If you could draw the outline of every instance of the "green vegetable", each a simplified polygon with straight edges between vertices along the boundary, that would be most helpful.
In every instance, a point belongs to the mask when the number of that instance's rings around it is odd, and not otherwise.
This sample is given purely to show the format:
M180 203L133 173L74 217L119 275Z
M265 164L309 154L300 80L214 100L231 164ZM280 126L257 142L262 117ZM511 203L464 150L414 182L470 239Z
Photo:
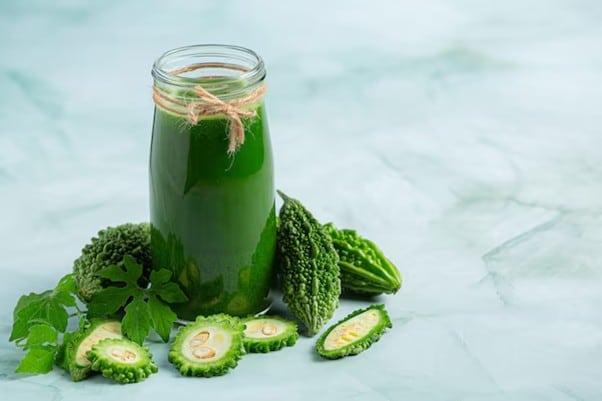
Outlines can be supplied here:
M323 357L329 359L337 359L345 356L358 354L368 348L382 336L387 328L391 328L392 324L383 304L379 304L355 311L350 314L327 330L316 343L316 351Z
M20 297L13 311L13 325L9 341L14 341L17 346L23 348L27 353L16 368L16 372L33 374L49 372L52 368L55 360L62 358L61 336L66 330L70 314L80 314L75 298L76 288L73 276L69 274L61 278L55 288L41 293L31 293Z
M402 280L399 271L391 261L385 257L380 249L371 241L360 236L353 230L345 229L339 230L330 222L324 226L331 238L339 257L339 262L341 285L344 290L348 290L355 293L369 295L378 295L384 293L395 293L400 289Z
M243 341L243 334L244 326L239 319L223 314L218 314L207 317L200 316L193 322L185 326L180 327L168 356L168 360L185 376L211 377L225 374L231 369L236 367L239 360L245 352Z
M107 339L119 339L123 338L121 331L121 325L119 321L113 320L95 319L90 322L89 326L85 327L74 333L66 344L63 366L70 374L74 381L79 381L85 379L91 374L92 364L88 357L88 353L92 347L102 340Z
M279 350L285 346L293 346L298 338L297 325L296 323L277 316L261 316L245 318L241 321L245 324L243 343L247 352L256 353L262 353Z
M123 384L140 382L144 380L152 374L157 372L158 369L147 347L143 347L132 341L123 338L121 339L104 339L94 345L87 354L88 358L91 362L91 366L92 370L100 372L106 377L111 378L118 382Z
M322 226L298 200L293 199L278 191L284 202L279 214L279 223L277 237L277 245L279 272L284 301L287 305L290 312L305 325L310 335L315 335L332 316L339 304L339 298L341 291L339 275L338 258L330 237Z
M93 295L88 306L88 314L93 317L102 316L110 316L125 306L125 314L122 320L122 331L125 336L140 345L148 335L152 327L166 343L169 339L173 324L178 317L166 303L172 303L185 302L187 298L178 285L170 281L172 274L168 269L154 270L150 273L150 287L144 288L139 286L140 279L143 274L143 267L136 262L133 257L126 255L121 266L114 265L96 272L98 276L115 283L120 286L108 286L100 290Z
M99 271L113 265L121 266L125 255L131 255L143 268L143 273L139 279L139 285L146 287L151 269L150 226L147 222L138 224L127 223L113 227L108 227L98 232L98 236L91 239L91 242L84 246L81 252L81 256L75 260L73 268L79 296L82 301L89 302L93 295L110 283L98 275Z

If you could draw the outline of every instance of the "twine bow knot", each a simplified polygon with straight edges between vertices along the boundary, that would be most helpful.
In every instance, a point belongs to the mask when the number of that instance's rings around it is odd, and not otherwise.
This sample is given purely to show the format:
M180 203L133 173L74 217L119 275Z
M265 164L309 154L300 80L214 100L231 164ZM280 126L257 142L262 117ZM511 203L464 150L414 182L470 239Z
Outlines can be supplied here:
M229 120L228 141L228 154L233 155L245 141L245 132L243 123L241 118L251 118L257 116L257 111L245 109L245 107L254 104L264 97L266 88L265 84L261 84L258 88L244 96L227 101L223 101L211 93L201 86L196 86L193 91L199 100L186 103L175 98L162 91L153 85L153 99L156 104L169 111L178 115L185 116L191 125L196 125L203 116L223 115Z

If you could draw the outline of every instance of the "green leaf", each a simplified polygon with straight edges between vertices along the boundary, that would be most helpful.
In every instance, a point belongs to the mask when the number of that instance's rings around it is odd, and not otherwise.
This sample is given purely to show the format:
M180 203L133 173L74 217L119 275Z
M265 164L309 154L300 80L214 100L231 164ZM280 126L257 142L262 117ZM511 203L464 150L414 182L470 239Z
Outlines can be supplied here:
M67 326L69 315L63 306L53 298L48 298L38 304L32 304L27 308L21 311L18 317L29 316L29 320L40 319L46 321L60 332L64 332Z
M26 337L29 331L30 327L39 322L44 322L52 326L60 332L64 332L67 326L69 315L63 306L56 298L52 296L52 291L47 291L41 294L31 294L23 301L20 299L15 310L14 315L16 316L9 341L18 341Z
M133 257L129 255L124 255L123 263L126 269L126 272L128 276L129 282L135 285L142 274L143 270L142 266L136 262L136 261Z
M66 292L58 292L54 294L54 298L58 303L63 305L66 307L75 307L76 305L76 300L74 296L70 293Z
M72 294L77 292L77 286L74 278L74 274L67 274L60 279L57 285L54 290L55 293L72 293Z
M110 266L99 270L96 274L97 276L103 278L107 279L113 282L120 282L125 283L132 284L136 285L136 279L132 282L128 273L121 268L122 267L115 265Z
M16 373L24 373L33 374L46 373L52 370L55 356L57 351L57 346L38 346L30 349L16 369Z
M91 317L95 317L114 314L120 308L125 305L129 298L140 291L138 290L127 287L123 288L115 287L108 287L93 295L88 305L88 313Z
M58 334L56 330L52 327L46 324L36 324L31 327L27 336L27 341L23 349L29 349L45 345L56 344L58 340Z
M155 296L151 296L148 301L148 304L152 320L153 329L157 332L164 342L168 342L174 322L177 320L177 315L165 304Z
M31 327L39 323L50 325L60 332L64 332L66 328L69 314L64 308L76 306L76 300L74 296L76 289L74 278L71 273L62 277L59 281L54 290L48 290L38 294L32 293L20 297L13 311L13 326L9 340L19 342L23 340L28 334Z
M150 277L150 281L153 286L159 286L165 283L169 282L170 278L171 280L172 273L170 270L164 269L160 269L162 270L155 270L151 271Z
M63 369L68 370L68 360L66 360L66 350L67 346L79 332L77 330L72 332L68 332L63 335L62 342L58 347L56 353L55 360L55 364ZM80 318L80 325L87 320L84 318ZM83 327L80 327L80 331L83 330Z
M46 294L50 294L50 290L40 294L32 293L28 295L24 295L20 297L13 311L13 320L14 322L13 327L9 341L13 341L24 338L27 334L29 329L28 323L29 319L20 319L19 315L21 311L29 306L33 303L40 302Z
M151 327L151 316L148 304L139 297L136 298L127 305L125 309L125 315L122 321L122 331L124 335L133 341L141 345L146 337L147 337Z
M8 341L14 341L18 342L24 339L27 335L30 325L29 321L26 319L20 319L18 318L14 320L12 330Z
M160 288L151 288L152 291L161 297L162 300L169 303L177 303L184 302L188 300L188 298L176 283L171 282L163 284Z

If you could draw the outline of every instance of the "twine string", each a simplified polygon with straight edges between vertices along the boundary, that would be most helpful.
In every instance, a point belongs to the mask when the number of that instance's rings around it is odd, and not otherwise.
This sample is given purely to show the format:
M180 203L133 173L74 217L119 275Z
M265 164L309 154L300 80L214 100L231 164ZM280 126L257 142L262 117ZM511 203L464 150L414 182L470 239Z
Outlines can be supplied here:
M228 101L223 101L199 85L194 87L194 93L198 99L188 102L183 102L161 90L157 86L153 86L153 100L155 104L175 114L186 117L187 121L192 125L196 125L202 117L207 116L224 115L227 119L229 123L228 136L228 154L233 155L245 141L245 137L244 126L241 118L251 118L257 115L256 109L248 110L244 107L254 104L259 101L264 97L266 91L266 87L263 82L259 87L245 95ZM195 65L172 71L171 74L176 75L181 73L195 70L201 68L208 68L204 63ZM211 68L216 66L214 64L210 64Z

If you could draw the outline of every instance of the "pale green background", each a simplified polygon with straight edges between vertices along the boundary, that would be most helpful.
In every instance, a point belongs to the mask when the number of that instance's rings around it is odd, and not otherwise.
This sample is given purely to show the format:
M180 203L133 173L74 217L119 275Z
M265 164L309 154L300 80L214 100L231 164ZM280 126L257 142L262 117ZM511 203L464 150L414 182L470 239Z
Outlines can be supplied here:
M8 400L176 400L180 399L333 400L594 401L602 398L602 3L597 0L500 1L460 0L407 1L50 1L5 1L0 2L0 338L0 398ZM12 321L11 310L20 294L47 289L70 268L82 247L100 227L148 219L147 164L152 113L150 65L166 49L192 43L237 43L255 49L266 59L269 87L267 101L277 168L277 187L303 200L319 219L354 228L378 243L404 274L404 287L397 295L380 298L392 315L394 328L366 354L338 361L320 361L313 352L314 339L302 338L296 346L270 355L248 355L232 373L215 379L184 379L166 362L167 345L150 344L161 371L142 384L120 387L100 377L73 384L63 372L27 377L12 373L22 353L7 341ZM335 319L366 303L344 300Z

